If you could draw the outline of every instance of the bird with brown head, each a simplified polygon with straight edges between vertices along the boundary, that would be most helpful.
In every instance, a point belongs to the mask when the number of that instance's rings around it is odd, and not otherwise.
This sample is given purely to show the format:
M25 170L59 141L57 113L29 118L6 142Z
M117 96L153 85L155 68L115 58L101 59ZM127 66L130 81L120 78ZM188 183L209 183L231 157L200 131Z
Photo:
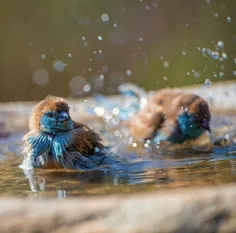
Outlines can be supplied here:
M202 135L206 131L210 131L210 127L211 115L208 103L201 97L197 95L189 93L185 93L168 89L163 89L152 96L147 102L144 108L139 111L129 122L129 129L133 136L140 139L152 139L157 142L165 140L175 143L181 143L190 139L195 139Z
M73 121L70 116L68 103L63 98L51 96L48 96L36 106L30 118L29 125L30 130L23 138L24 148L23 153L32 166L36 168L59 169L82 169L93 168L102 162L106 156L106 149L102 143L101 136L88 127L80 123Z

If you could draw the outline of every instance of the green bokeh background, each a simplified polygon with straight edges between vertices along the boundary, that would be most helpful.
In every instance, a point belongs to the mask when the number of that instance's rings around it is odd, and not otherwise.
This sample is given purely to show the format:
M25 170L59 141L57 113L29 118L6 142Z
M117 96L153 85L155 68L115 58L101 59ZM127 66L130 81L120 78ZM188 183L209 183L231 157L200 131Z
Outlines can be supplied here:
M117 86L124 82L133 82L147 89L157 89L169 86L173 87L200 83L204 84L204 79L209 79L213 82L236 78L232 73L236 67L234 60L236 56L236 0L230 0L141 0L97 0L49 0L28 0L16 1L10 0L1 2L0 17L0 101L13 101L42 99L45 95L52 94L67 97L77 93L71 92L70 81L74 76L83 76L91 87L91 92L77 94L77 98L89 95L95 92L100 92L106 94L113 94L117 92ZM208 48L215 51L217 41L224 41L224 51L227 55L227 59L222 62L213 59L208 56L204 57L202 53L198 48ZM49 74L49 81L43 86L33 81L33 73L39 69L43 69ZM52 65L56 58L68 64L63 72L56 72ZM100 19L102 14L108 14L109 18L108 22L104 22ZM104 75L104 83L98 82L99 75ZM126 74L127 69L132 71L131 77ZM223 72L224 76L220 78L218 72ZM103 41L98 40L98 36L103 36ZM169 67L163 65L167 60ZM226 19L230 15L231 23ZM47 56L42 60L42 54ZM218 77L214 77L213 72L218 75ZM99 54L98 50L102 50L102 54ZM196 77L196 73L201 77ZM86 84L83 80L82 85Z

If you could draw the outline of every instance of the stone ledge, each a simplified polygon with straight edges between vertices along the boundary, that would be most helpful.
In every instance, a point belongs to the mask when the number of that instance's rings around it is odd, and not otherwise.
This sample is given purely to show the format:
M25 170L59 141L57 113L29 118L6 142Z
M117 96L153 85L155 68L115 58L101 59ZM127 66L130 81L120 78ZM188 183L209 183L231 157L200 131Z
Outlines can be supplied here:
M156 192L132 195L128 196L113 196L96 198L81 198L62 200L50 200L4 199L0 199L0 232L9 233L28 233L33 232L42 233L63 232L72 233L76 232L83 233L138 233L165 232L194 233L198 232L203 233L223 232L232 233L236 231L236 206L235 202L236 196L236 186L231 185L211 188L193 189L187 189L180 191Z
M189 87L177 88L173 89L181 90L198 94L206 99L210 103L212 111L222 114L236 114L236 101L234 101L236 98L236 82L232 81L227 81L214 84L209 88L202 85L197 85ZM28 118L31 113L32 109L38 102L7 102L5 103L0 103L0 131L15 132L19 132L26 131L28 127ZM85 99L70 99L68 100L71 107L71 112L72 118L78 121L84 122L90 120L99 119L95 116L91 116L87 111L87 107L94 104L94 99L90 97L91 98L86 98L86 102L84 101ZM116 96L109 96L109 99L115 103L117 102L120 104L124 98L119 95Z

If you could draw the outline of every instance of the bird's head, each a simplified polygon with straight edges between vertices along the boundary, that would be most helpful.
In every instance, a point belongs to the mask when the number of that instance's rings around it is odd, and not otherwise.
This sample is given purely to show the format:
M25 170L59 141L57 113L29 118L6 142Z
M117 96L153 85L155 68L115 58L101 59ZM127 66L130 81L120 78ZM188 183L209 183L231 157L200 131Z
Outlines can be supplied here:
M29 126L31 131L32 130L40 132L47 133L55 135L61 132L66 132L72 129L73 129L73 122L69 114L69 108L68 104L63 98L51 96L48 96L37 105L34 110L31 117L30 116L30 121Z
M210 111L209 106L205 100L200 97L196 95L192 95L190 96L189 97L189 101L187 97L185 102L186 102L182 107L182 108L178 117L178 122L182 133L191 137L198 137L206 131L206 130L210 132L211 131L210 127L211 115Z

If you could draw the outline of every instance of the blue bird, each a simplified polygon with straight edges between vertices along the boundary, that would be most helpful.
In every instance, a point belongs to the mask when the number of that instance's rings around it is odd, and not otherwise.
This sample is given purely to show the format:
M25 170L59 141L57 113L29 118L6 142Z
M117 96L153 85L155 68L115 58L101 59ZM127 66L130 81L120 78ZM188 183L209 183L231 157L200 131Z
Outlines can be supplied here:
M29 125L30 130L23 138L24 149L23 154L29 165L35 168L56 169L89 169L95 167L103 162L106 157L108 150L103 144L100 136L88 127L80 123L74 122L71 118L69 112L69 105L63 98L51 96L48 96L36 106L30 118Z
M191 139L195 139L202 135L206 130L210 132L210 125L211 115L209 106L205 100L199 96L194 94L171 90L172 89L164 89L159 91L149 98L144 108L139 110L129 122L129 127L130 131L135 138L147 140L147 139L151 139L155 142L159 142L165 140L174 143L182 143L187 140Z

